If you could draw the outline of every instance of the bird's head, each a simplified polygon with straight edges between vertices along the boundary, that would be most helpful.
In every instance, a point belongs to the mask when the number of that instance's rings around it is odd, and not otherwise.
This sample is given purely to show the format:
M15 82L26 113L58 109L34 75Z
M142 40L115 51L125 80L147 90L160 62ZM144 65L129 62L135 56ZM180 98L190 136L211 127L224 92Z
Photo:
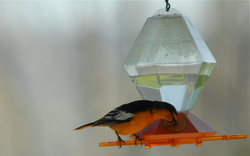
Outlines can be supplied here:
M173 124L173 125L177 125L177 122L178 114L174 106L166 102L163 102L155 101L155 105L156 104L158 105L158 109L163 110L165 110L163 115L163 119L164 119L169 122Z
M177 112L169 110L167 110L169 111L165 113L164 118L165 120L173 124L173 125L177 125L177 119L178 117Z
M173 112L170 118L170 120L166 120L174 125L177 125L177 118L179 117L177 116L178 115ZM171 120L171 121L170 120Z

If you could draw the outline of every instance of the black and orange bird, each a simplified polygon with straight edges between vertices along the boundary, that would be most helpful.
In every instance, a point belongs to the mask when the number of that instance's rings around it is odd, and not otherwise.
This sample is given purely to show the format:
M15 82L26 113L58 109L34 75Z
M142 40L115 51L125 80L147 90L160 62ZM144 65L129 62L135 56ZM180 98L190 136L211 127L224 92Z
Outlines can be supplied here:
M160 119L164 119L169 122L170 122L175 125L177 124L176 120L178 115L176 110L174 106L166 102L153 101L143 100L138 100L140 101L136 101L126 104L124 104L114 109L105 115L105 116L98 120L84 125L77 128L74 130L78 130L90 127L98 126L103 127L109 127L113 130L114 130L118 138L118 141L121 141L125 143L121 138L119 135L128 135L133 134L136 138L138 140L142 143L142 139L141 139L135 134L143 129L153 122Z

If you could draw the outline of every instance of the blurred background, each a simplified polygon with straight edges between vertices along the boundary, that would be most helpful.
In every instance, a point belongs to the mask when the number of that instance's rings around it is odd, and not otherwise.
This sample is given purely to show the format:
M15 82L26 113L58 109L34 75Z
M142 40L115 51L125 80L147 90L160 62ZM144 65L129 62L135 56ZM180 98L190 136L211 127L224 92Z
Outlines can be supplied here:
M58 156L109 155L123 156L128 155L198 155L209 156L213 155L228 156L249 156L249 139L243 140L204 142L202 146L186 145L175 148L164 146L153 147L149 150L139 146L133 147L111 147L99 148L99 142L114 141L118 140L115 133L108 128L91 128L80 131L72 131L77 127L100 118L112 109L122 104L137 100L142 99L123 67L125 61L146 19L151 16L158 10L165 7L165 0L155 1L42 1L38 2L26 1L0 2L0 152L0 156ZM216 60L217 64L202 94L192 112L216 130L218 135L229 134L249 134L249 18L249 1L215 1L211 0L189 1L170 0L171 6L188 16L206 43ZM124 140L129 139L128 135L123 137Z

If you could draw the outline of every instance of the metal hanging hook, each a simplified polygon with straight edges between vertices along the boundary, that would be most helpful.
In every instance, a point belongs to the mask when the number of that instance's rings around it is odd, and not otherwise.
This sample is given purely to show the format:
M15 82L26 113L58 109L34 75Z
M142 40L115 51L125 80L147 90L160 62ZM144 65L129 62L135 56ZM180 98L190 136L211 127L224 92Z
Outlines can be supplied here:
M165 0L166 4L166 11L168 12L169 11L171 6L168 1L169 0Z

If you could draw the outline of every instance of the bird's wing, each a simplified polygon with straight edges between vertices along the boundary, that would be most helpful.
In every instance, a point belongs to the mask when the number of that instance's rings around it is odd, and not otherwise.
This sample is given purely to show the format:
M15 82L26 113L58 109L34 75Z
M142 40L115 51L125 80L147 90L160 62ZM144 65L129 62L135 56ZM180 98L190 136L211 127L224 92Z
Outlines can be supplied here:
M107 114L100 120L94 125L92 126L110 126L126 122L130 121L133 117L133 114L125 111L121 109L119 109L119 107L111 111Z

